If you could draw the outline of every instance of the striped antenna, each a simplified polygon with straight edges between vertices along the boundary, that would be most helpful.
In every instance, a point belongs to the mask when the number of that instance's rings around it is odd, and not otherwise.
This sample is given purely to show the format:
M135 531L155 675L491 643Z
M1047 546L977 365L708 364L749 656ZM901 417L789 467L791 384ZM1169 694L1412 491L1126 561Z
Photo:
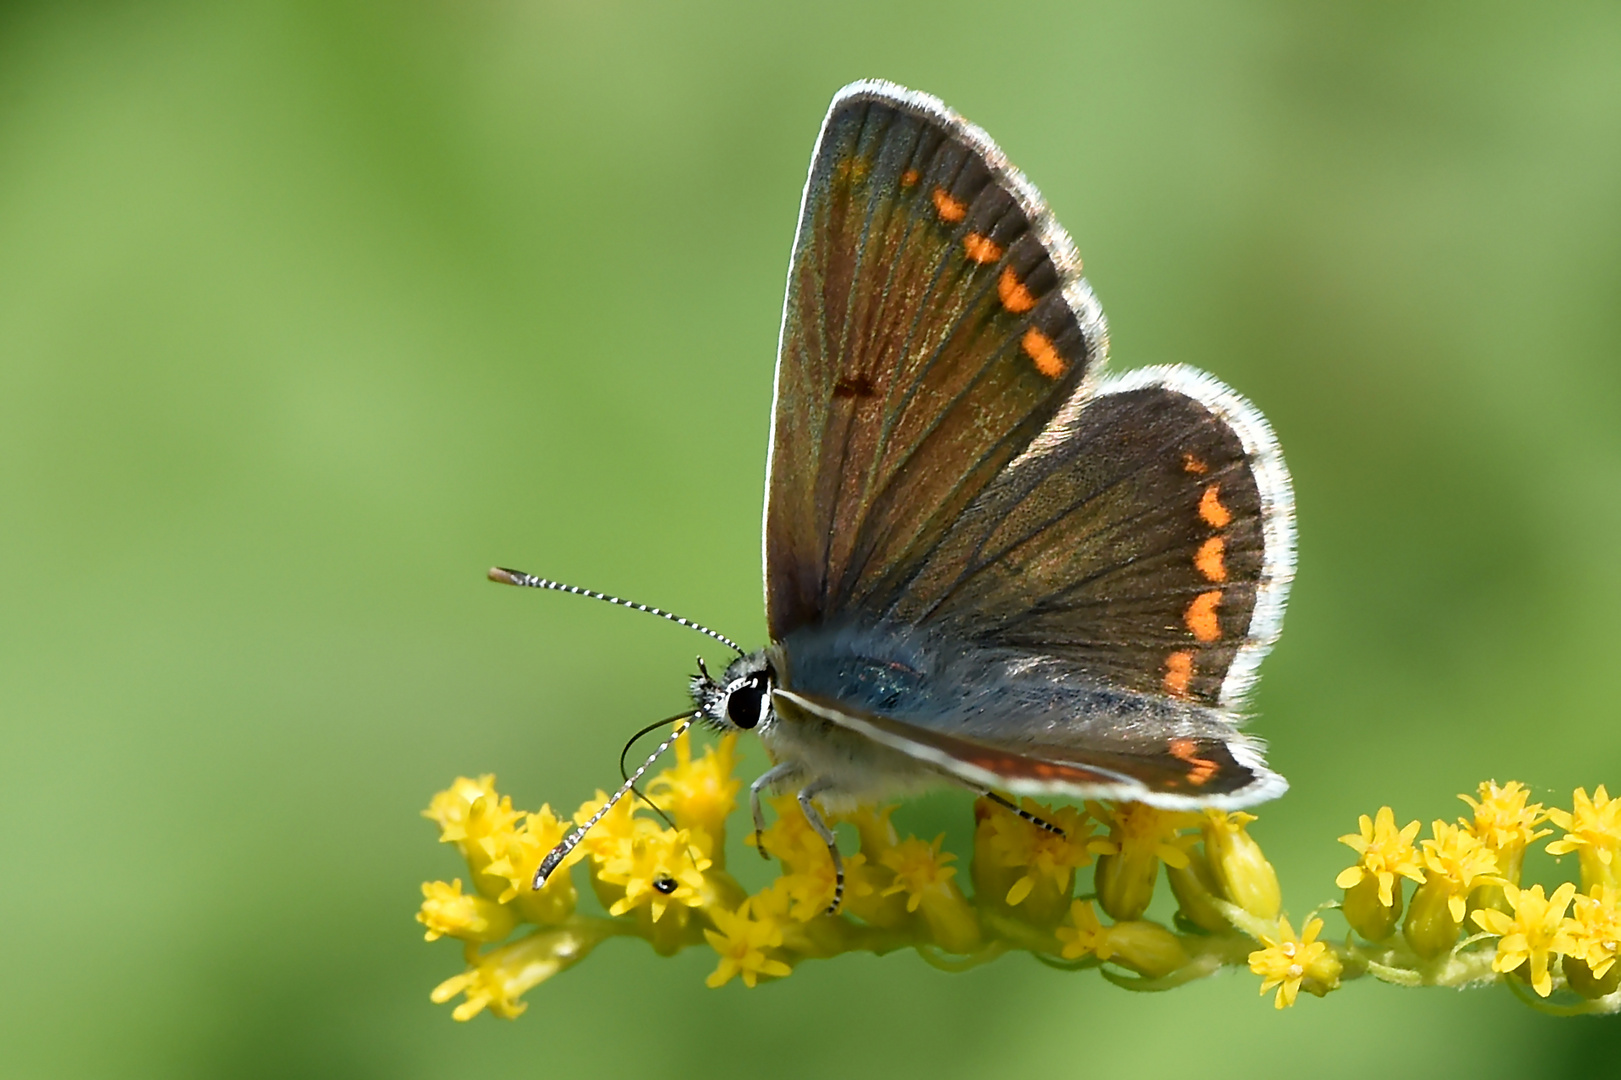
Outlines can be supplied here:
M614 794L584 823L579 826L552 849L542 861L533 879L532 888L537 891L544 887L549 877L577 846L588 832L626 795L630 793L641 777L674 742L691 727L699 714L693 713L676 717L680 722L674 730L634 772Z
M488 572L489 579L495 582L517 586L552 590L583 596L655 615L708 636L732 649L741 657L746 654L734 641L722 634L689 620L658 608L625 600L593 590L582 588L535 576L522 571L493 567Z

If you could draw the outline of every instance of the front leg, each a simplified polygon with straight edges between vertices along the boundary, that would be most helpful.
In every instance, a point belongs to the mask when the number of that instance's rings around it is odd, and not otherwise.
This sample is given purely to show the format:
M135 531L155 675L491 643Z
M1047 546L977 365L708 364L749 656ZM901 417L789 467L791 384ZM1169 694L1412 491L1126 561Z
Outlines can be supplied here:
M761 803L761 790L779 784L793 776L798 770L792 763L784 762L775 765L751 784L749 790L751 811L755 828L754 837L757 850L762 859L769 860L770 856L763 846L762 837L765 827Z
M830 782L824 779L817 779L801 789L797 797L805 818L826 844L835 871L835 884L834 895L826 913L830 915L837 914L841 907L845 881L842 857L837 847L836 835L823 819L813 804L814 795L833 786Z

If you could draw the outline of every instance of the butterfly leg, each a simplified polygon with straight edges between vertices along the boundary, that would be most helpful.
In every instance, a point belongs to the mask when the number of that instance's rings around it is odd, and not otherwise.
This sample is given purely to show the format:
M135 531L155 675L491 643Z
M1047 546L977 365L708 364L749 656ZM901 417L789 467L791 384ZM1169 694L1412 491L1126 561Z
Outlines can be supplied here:
M782 782L798 771L794 765L785 762L777 764L757 778L750 786L749 792L754 831L755 846L762 859L769 860L770 856L763 846L762 835L765 830L765 826L761 802L761 792Z
M1008 799L993 791L985 790L983 796L1031 823L1062 838L1066 835L1063 829L1023 809Z
M832 786L827 780L816 780L799 791L798 800L806 819L827 846L835 872L835 882L834 895L826 913L830 915L838 913L841 906L845 882L842 857L837 847L836 835L823 819L812 803L816 794Z

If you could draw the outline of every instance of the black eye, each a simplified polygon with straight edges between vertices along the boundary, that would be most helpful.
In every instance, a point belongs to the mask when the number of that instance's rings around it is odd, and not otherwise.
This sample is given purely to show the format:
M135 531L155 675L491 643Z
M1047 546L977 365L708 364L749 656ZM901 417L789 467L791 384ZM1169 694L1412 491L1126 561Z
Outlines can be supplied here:
M762 717L762 705L766 691L767 684L764 676L758 675L736 688L728 695L726 706L727 718L739 728L749 729L755 727Z
M677 882L672 878L662 875L653 879L652 886L657 892L668 896L677 890Z

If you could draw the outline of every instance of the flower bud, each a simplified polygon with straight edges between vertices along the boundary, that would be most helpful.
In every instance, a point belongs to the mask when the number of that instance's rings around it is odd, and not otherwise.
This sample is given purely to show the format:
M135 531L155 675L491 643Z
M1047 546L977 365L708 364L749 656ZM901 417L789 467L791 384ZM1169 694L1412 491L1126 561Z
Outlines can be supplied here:
M1207 811L1203 831L1206 856L1225 897L1259 919L1276 920L1281 907L1281 892L1276 872L1257 844L1248 834L1245 825L1256 818L1252 815L1240 812Z
M1213 872L1205 859L1192 856L1187 866L1181 868L1167 867L1166 874L1172 891L1178 902L1180 915L1195 926L1213 933L1220 933L1229 929L1231 925L1211 901L1219 890Z
M1392 904L1386 905L1380 899L1380 881L1369 873L1363 876L1356 884L1345 888L1342 914L1351 928L1368 941L1384 941L1394 932L1401 914L1402 905L1400 880L1396 881L1392 890Z
M1111 960L1126 965L1145 977L1157 978L1178 970L1188 963L1189 956L1179 940L1173 933L1156 923L1145 921L1127 921L1116 923L1105 931Z
M1597 999L1615 993L1621 986L1621 963L1612 963L1601 977L1595 976L1592 968L1585 959L1567 954L1562 960L1562 968L1570 989L1586 998Z
M1152 899L1159 868L1159 859L1152 852L1127 846L1120 853L1099 855L1096 866L1095 885L1099 905L1118 922L1137 920L1145 913Z
M1416 889L1409 905L1403 931L1405 938L1414 951L1426 959L1433 959L1452 949L1458 940L1461 922L1455 918L1450 891L1445 880L1432 876Z

